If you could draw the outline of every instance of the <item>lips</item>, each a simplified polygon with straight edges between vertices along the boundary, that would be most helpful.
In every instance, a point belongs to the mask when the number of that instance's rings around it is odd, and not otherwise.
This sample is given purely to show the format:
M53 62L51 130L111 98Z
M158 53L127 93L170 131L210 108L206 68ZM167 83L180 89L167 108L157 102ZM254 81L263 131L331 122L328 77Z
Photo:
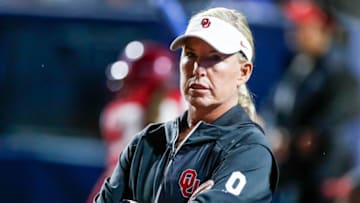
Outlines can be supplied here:
M200 83L191 83L190 86L191 89L200 90L204 90L208 89L206 86Z

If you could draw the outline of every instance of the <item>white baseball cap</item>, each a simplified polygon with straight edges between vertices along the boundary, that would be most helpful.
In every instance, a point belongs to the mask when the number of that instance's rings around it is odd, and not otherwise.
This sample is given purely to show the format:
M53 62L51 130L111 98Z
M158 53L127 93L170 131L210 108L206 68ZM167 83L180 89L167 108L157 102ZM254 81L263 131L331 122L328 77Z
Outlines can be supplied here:
M187 28L185 34L181 35L174 39L169 48L174 51L182 47L185 43L187 38L192 37L196 37L202 39L218 51L225 54L230 54L242 51L249 61L253 56L253 51L248 40L245 37L240 31L230 24L218 18L214 17L206 16L201 17L197 17L191 20L190 21Z

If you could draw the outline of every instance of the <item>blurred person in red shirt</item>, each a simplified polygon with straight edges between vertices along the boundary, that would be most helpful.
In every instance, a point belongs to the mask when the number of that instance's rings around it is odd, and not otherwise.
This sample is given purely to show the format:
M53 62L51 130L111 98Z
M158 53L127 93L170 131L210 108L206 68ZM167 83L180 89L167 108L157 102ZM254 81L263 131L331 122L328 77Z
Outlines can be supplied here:
M106 105L101 115L100 122L101 134L105 142L107 151L107 157L106 168L94 187L88 199L88 203L93 202L94 197L100 189L105 177L110 176L118 160L120 154L134 135L148 124L154 122L166 121L174 118L180 114L185 108L185 104L182 100L177 81L175 71L175 55L166 47L159 43L151 41L132 41L126 47L119 57L119 60L109 66L107 72L109 78L108 83L109 88L116 93L115 98Z

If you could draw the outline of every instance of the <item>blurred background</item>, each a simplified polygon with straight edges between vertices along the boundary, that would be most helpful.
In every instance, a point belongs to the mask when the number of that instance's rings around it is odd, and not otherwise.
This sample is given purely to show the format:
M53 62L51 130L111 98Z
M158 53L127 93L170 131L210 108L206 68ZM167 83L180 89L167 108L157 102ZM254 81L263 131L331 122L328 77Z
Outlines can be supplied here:
M280 106L293 98L282 91L275 97L277 88L286 74L290 63L299 50L293 48L294 39L289 34L288 29L293 27L284 12L284 5L290 1L261 0L76 0L0 0L0 194L2 203L40 203L44 202L61 203L85 203L107 164L107 145L103 133L102 115L106 106L124 90L123 80L127 74L111 72L114 62L122 59L124 50L130 42L146 40L156 42L167 48L175 37L183 32L191 15L200 10L215 6L222 6L237 9L247 16L255 40L256 52L253 75L249 83L249 88L253 92L255 101L279 161L281 173L291 174L288 170L298 170L287 166L292 138L291 129L286 133L279 133L283 127L277 118L279 109L278 96L282 102ZM348 65L350 74L358 81L360 77L360 57L358 56L360 44L360 3L355 0L320 0L313 3L331 14L341 27L336 27L336 39L342 47L335 52ZM335 173L324 179L327 185L336 185L336 188L319 186L320 193L332 202L350 202L349 196L357 187L359 174L357 157L360 131L358 115L340 114L347 118L351 116L341 128L347 132L346 136L333 138L342 140L349 150L340 159L349 161L341 172ZM303 185L308 186L290 175L282 179L275 201L281 203L304 202L301 197ZM170 82L172 86L177 87L177 60L180 55L177 51L174 55L175 73ZM308 170L315 170L319 173L330 169L309 164L303 167ZM331 151L331 147L318 152L325 158ZM347 100L356 100L356 88ZM329 166L342 164L331 158ZM357 110L357 103L351 103L346 105ZM313 199L305 202L326 202ZM311 138L304 143L314 143ZM331 84L342 82L336 79ZM343 154L336 150L335 154ZM345 192L341 188L349 188Z

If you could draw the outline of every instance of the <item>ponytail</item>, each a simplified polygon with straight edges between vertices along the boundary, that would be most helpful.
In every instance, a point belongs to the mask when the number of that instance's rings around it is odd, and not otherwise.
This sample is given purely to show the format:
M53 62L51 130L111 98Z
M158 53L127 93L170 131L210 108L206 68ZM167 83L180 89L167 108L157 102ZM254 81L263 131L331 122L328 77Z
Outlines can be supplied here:
M248 114L252 121L257 122L257 114L254 102L253 103L253 99L246 85L244 84L238 87L238 102L244 109Z

